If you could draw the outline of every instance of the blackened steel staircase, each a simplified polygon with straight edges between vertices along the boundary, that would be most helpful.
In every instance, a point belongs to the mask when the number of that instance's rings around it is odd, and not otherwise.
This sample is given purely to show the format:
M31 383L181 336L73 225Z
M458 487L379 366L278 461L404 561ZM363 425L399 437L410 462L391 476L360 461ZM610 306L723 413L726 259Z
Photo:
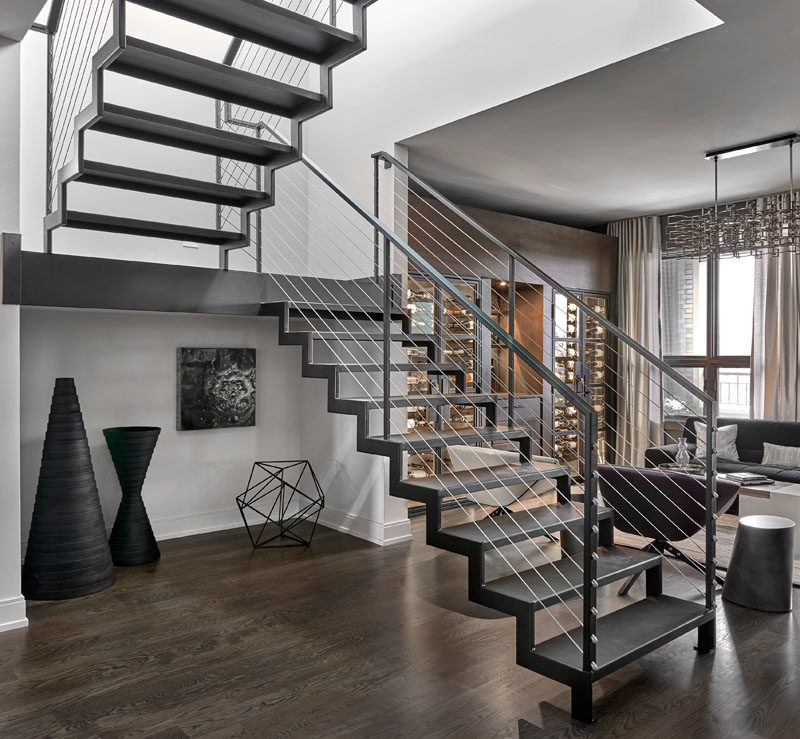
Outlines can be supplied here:
M517 663L572 687L572 715L584 721L592 720L592 684L603 676L697 627L701 652L713 649L715 616L713 572L707 576L703 602L664 594L662 570L668 561L659 553L614 544L614 512L602 506L597 494L598 410L518 339L512 316L507 330L462 294L429 258L351 198L303 154L302 125L331 106L332 68L365 49L365 10L375 0L347 0L353 11L352 33L262 0L102 0L113 7L113 34L91 55L92 101L75 118L73 161L58 170L55 207L45 220L49 246L53 229L71 227L219 245L221 267L228 266L228 252L252 244L251 216L276 204L275 172L298 162L340 199L349 215L375 231L375 271L367 286L356 278L344 285L330 276L286 280L285 300L261 304L260 315L278 318L280 343L302 347L302 376L327 380L327 411L356 417L358 451L388 458L390 494L425 505L427 544L467 557L468 598L515 618ZM414 331L404 299L403 275L393 274L392 249L477 321L482 330L511 357L506 387L469 389L469 367L456 361L442 361L438 341ZM252 43L320 65L319 93L220 62L211 61L128 35L125 10L129 1L228 34ZM104 72L127 75L289 120L290 136L260 137L269 125L256 124L259 136L200 125L104 101ZM207 182L96 161L85 156L85 135L91 130L246 163L261 168L257 188L238 180ZM210 203L239 210L238 224L227 229L177 225L71 210L68 206L69 185L77 182ZM573 405L581 434L583 474L578 476L563 460L550 464L535 457L545 440L514 416L514 399L525 377L514 378L517 363ZM585 313L614 333L630 352L672 378L706 406L709 458L707 563L714 564L714 402L515 252L484 231L481 236L508 260L508 280L513 286L517 269L528 269L556 292L578 302ZM508 513L442 526L443 499L553 480L556 499ZM513 460L467 470L434 471L422 478L407 475L407 454L443 450L456 445L499 446L512 452ZM391 412L421 404L442 417L464 405L476 411L468 427L444 421L429 429L392 428ZM644 571L645 598L601 615L596 593L601 587ZM415 393L393 386L392 376L413 371L442 379L442 392ZM557 535L561 538L560 558L531 561L523 548ZM464 214L417 177L417 190L435 198L453 220ZM486 577L488 553L504 559L511 569L506 576ZM379 162L413 180L413 173L387 154L375 157L376 183ZM407 363L393 355L404 347L421 351L425 361ZM541 639L537 613L553 622L561 633ZM54 34L63 3L76 0L55 0L49 26ZM512 566L504 553L513 549L527 564ZM363 351L331 349L361 343ZM285 276L274 271L270 276L277 286Z

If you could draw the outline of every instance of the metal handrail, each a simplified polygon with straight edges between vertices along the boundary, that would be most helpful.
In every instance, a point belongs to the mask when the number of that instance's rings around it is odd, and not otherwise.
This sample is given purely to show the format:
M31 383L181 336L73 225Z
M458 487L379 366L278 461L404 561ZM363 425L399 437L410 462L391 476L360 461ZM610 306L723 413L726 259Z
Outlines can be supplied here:
M419 186L462 218L482 235L507 254L530 270L546 284L568 298L616 337L644 357L681 386L681 387L704 403L713 400L710 396L698 388L669 365L624 332L605 317L596 312L584 301L544 272L523 255L501 241L440 192L422 179L394 157L383 150L372 155L374 159L382 160L399 169Z
M48 16L46 26L48 33L54 34L58 31L63 11L64 0L53 0Z

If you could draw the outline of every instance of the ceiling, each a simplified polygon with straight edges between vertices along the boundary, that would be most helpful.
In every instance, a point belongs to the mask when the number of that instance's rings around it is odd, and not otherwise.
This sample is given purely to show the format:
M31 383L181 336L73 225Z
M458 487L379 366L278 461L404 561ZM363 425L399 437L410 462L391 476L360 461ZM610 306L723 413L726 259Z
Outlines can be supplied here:
M36 19L46 0L0 0L0 37L14 41L18 41L22 39Z
M713 201L713 165L705 160L703 152L800 129L800 2L796 0L701 0L701 4L722 20L722 25L402 141L409 149L410 168L460 203L571 225L586 226L637 215L676 212ZM720 162L720 196L732 200L788 188L788 151L784 148Z

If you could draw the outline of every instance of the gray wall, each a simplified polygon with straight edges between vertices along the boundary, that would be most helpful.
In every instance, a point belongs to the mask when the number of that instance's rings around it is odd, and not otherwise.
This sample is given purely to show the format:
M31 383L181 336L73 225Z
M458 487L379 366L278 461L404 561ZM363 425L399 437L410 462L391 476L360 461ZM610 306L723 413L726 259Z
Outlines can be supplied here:
M520 253L565 287L616 293L617 271L617 239L603 234L465 206L464 211L499 240ZM449 213L446 217L455 221L455 225L430 207L430 201L414 196L411 200L412 207L409 230L410 242L423 256L434 259L436 265L447 271L464 276L473 273L483 277L506 278L508 259L504 252ZM519 281L540 282L529 272L522 267L516 276Z

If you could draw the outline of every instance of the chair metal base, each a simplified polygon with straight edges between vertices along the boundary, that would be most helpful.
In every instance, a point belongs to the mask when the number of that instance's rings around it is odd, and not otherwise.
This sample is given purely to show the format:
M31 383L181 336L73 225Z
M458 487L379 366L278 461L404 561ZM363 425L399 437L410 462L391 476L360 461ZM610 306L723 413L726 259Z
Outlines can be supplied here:
M649 551L659 553L663 555L668 554L699 572L705 574L706 570L705 565L690 557L669 542L659 541L655 540L642 547L642 551ZM621 596L627 595L633 585L637 580L641 573L636 573L625 582L617 593ZM724 585L725 580L722 576L715 574L715 580L719 586Z

